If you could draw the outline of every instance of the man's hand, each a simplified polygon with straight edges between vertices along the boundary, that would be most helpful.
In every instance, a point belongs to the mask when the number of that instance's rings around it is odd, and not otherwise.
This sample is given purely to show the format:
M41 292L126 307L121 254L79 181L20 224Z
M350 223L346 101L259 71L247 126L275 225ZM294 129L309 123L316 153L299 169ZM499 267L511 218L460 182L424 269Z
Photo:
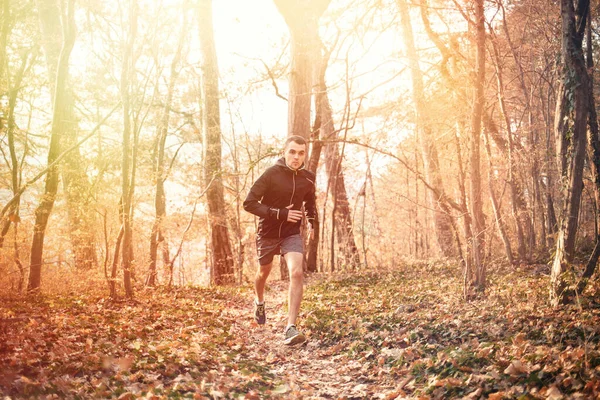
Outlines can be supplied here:
M293 205L290 205L286 207L289 211L288 212L287 221L290 222L295 223L301 220L303 216L303 215L302 211L298 210L292 210Z

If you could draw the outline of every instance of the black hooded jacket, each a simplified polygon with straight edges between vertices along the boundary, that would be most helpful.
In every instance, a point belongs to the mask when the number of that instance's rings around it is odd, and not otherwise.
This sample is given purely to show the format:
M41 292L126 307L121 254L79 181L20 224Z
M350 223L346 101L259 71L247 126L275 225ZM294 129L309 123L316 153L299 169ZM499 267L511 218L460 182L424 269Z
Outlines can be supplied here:
M301 221L294 223L287 221L288 213L287 207L291 205L293 210L301 210L304 203L308 222L312 224L316 215L315 194L315 174L304 169L304 165L297 170L293 170L286 165L285 159L281 158L272 166L267 169L256 181L253 185L243 204L245 210L259 217L258 236L269 238L287 237L300 232Z

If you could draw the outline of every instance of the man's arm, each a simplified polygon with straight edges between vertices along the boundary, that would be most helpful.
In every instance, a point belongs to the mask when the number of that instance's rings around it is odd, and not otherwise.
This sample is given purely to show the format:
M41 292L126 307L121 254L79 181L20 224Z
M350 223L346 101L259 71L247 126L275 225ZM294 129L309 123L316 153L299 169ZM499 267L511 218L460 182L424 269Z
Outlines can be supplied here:
M267 169L255 182L251 188L243 204L244 210L262 218L269 218L281 220L286 220L288 215L288 209L281 209L273 208L261 203L262 200L270 185L269 172Z

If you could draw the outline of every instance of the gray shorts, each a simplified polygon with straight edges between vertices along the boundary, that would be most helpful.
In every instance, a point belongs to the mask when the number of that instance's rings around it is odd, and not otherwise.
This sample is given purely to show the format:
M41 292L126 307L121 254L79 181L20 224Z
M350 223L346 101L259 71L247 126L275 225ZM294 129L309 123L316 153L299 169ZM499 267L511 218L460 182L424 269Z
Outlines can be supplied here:
M304 253L304 247L302 238L300 234L296 234L283 238L263 238L257 237L256 242L258 257L260 265L266 265L271 263L275 255L279 254L283 255L290 252Z

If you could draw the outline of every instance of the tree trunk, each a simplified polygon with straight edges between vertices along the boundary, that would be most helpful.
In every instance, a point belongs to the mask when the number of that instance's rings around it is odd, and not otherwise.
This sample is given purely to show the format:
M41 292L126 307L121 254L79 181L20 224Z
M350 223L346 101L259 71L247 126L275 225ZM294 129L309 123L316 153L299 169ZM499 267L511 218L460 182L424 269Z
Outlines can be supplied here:
M306 254L306 272L312 273L318 271L317 265L318 261L318 250L320 234L320 219L318 211L313 222L313 236L308 238ZM313 126L313 139L308 166L308 170L316 175L317 170L323 146L323 142L321 139L321 131L323 124L322 116L320 112L316 112L315 119ZM325 93L318 86L314 98L316 110L320 110ZM319 69L319 76L318 80L324 79L324 75L326 68L323 63ZM327 59L324 56L323 60Z
M8 35L11 30L10 5L10 0L4 0L2 4L2 24L0 34L0 81L2 82L7 81L7 87L10 91L10 79L7 75L5 79L6 52ZM7 129L8 135L9 149L11 154L11 166L13 194L16 194L15 179L15 172L14 168L16 164L16 154L14 148L14 133L11 132L10 123L10 117L11 113L14 113L14 106L12 112L9 102L9 111L8 127L4 127L4 121L0 119L0 130ZM12 222L10 218L0 218L0 250L3 246L3 242ZM12 206L9 215L14 212ZM23 62L22 67L25 65Z
M360 266L360 259L354 236L354 233L347 193L344 174L342 168L342 158L337 140L337 134L333 120L333 115L327 92L325 77L326 61L319 76L318 89L319 87L319 109L317 110L321 119L320 136L334 142L329 144L325 147L326 153L326 169L329 179L333 183L330 185L333 194L334 204L334 224L331 231L337 231L338 245L340 251L343 257L345 264L354 269Z
M545 199L547 216L546 220L547 224L546 230L547 228L546 244L548 248L553 247L558 225L555 210L553 193L554 189L554 181L553 177L556 173L554 151L552 147L552 129L550 128L551 110L550 90L549 89L546 97L540 96L545 105L544 112L546 139L545 171L546 179L543 183L545 191Z
M509 183L512 215L515 224L518 246L517 251L520 259L525 259L527 254L526 245L526 241L523 229L523 217L525 213L523 209L524 202L521 201L521 192L515 175L515 163L513 137L511 122L507 112L504 93L503 72L500 66L499 52L495 40L491 41L493 49L493 59L497 79L498 101L505 126L507 138L506 145L506 153L508 160L508 179Z
M318 23L319 19L332 0L308 0L300 2L293 0L273 0L285 20L290 32L291 40L291 66L289 74L288 119L288 136L297 135L304 137L309 142L311 138L310 114L311 108L311 98L315 76L313 65L319 61L320 42L318 32ZM313 239L309 241L306 260L307 264L307 270L316 270L316 265L319 233L315 233ZM287 277L287 267L284 257L280 257L280 273L283 278ZM310 163L309 170L315 172L318 164L318 157L314 158L309 156ZM315 228L319 226L318 215L315 219Z
M519 57L511 39L510 31L506 22L504 6L501 4L502 8L503 24L503 30L512 55L518 71L517 75L522 93L522 97L525 103L525 111L527 114L527 131L529 134L529 148L526 149L528 156L528 160L531 164L531 176L533 184L533 194L528 195L532 203L539 198L539 170L537 156L537 134L536 132L530 92L527 88L525 79L526 74L521 63L521 57ZM527 202L523 197L523 191L519 191L517 195L516 193L511 194L513 199L518 202L514 207L518 211L513 211L518 222L517 228L520 230L519 243L519 254L521 258L532 259L533 253L535 246L535 228L534 219L527 211ZM511 191L514 192L516 188L516 182L514 183L515 168L511 168L513 178L511 178ZM533 206L530 211L535 212L535 208ZM524 226L526 234L522 231ZM525 182L525 178L521 181Z
M415 48L413 32L406 0L396 0L400 13L403 37L412 79L412 95L416 113L416 125L418 132L419 143L424 165L426 180L440 192L444 191L440 169L437 149L430 122L424 91L423 77L419 64L419 57ZM442 254L449 257L456 256L452 234L450 216L443 212L440 204L428 190L428 203L434 211L434 224L437 241Z
M0 79L4 79L5 72L5 68L7 64L6 58L7 54L6 50L7 48L7 44L8 36L11 31L11 25L10 0L3 0L1 10L2 20L1 18L2 24L0 30ZM2 126L3 122L0 122L0 126Z
M354 232L346 188L345 181L345 177L341 167L342 161L342 156L336 142L328 146L328 161L326 165L330 176L334 176L333 180L332 191L335 204L335 211L334 215L335 229L337 233L338 244L339 250L342 255L344 263L352 269L360 267L360 259L354 236ZM327 106L329 105L327 100Z
M576 10L572 0L561 0L562 40L563 76L557 101L555 117L555 126L563 185L563 205L556 252L551 272L551 282L550 301L555 306L568 300L565 291L568 284L566 276L574 257L575 241L578 225L578 217L583 186L583 168L585 157L586 132L589 108L589 82L582 49L582 42L590 3L586 0L578 1ZM567 146L572 150L567 152Z
M3 246L5 237L12 222L15 227L15 235L17 225L20 220L19 214L20 200L19 190L21 185L20 174L20 166L15 147L15 132L16 128L15 117L15 108L17 104L17 97L22 84L22 80L25 72L28 67L31 54L26 52L22 54L20 67L15 76L14 82L10 83L10 77L6 78L9 88L9 93L7 126L6 128L10 159L11 185L13 196L17 196L17 198L10 207L7 218L3 221L4 223L0 232L0 250ZM36 58L33 55L31 62ZM0 79L4 78L0 74Z
M224 193L222 178L221 157L221 135L219 97L218 70L214 37L212 15L212 0L201 0L199 13L201 49L203 57L202 95L205 107L203 115L204 165L204 180L207 187L207 197L211 238L213 278L214 283L218 285L233 283L235 281L233 259L226 219Z
M166 268L170 261L168 243L162 231L162 222L166 216L166 196L164 187L164 183L166 179L165 162L165 146L168 133L170 112L173 100L173 96L175 85L179 72L179 66L184 39L187 32L187 25L183 17L183 22L176 52L171 63L170 76L166 97L158 129L153 153L154 173L156 183L155 192L155 219L152 228L150 239L150 263L146 283L147 287L156 285L156 272L158 245L162 243L163 253L163 262Z
M486 271L484 259L482 259L485 240L485 222L484 218L481 191L480 154L481 123L484 104L485 60L485 22L483 0L476 0L475 5L476 45L475 95L471 121L470 160L470 169L471 175L470 180L471 210L473 226L473 255L475 278L474 284L480 290L485 289L486 281Z
M113 299L117 299L118 296L117 291L117 275L118 263L122 241L124 233L124 225L122 224L119 231L116 241L115 246L111 268L111 274L109 279L109 283L110 297Z
M558 226L554 203L553 192L553 185L554 181L552 178L555 169L551 168L552 163L551 136L551 132L549 128L547 128L546 153L546 171L545 192L545 197L547 217L547 232L546 243L549 248L553 246Z
M586 51L587 71L589 71L588 100L589 98L588 145L588 162L590 167L591 177L593 184L595 203L595 209L596 227L600 226L600 147L599 130L593 89L594 87L594 78L593 73L594 69L591 27L591 23L588 23L586 29L586 42L587 46ZM597 227L596 232L595 246L592 253L589 257L582 275L577 284L575 290L578 294L582 293L585 289L589 280L595 272L600 254L600 237ZM591 22L591 11L588 18Z
M67 82L69 74L69 58L74 45L76 36L74 14L74 0L69 0L67 9L65 13L66 17L62 22L63 41L57 67L56 82L53 105L53 115L48 158L48 165L52 164L60 154L61 146L61 136L65 128L66 120L70 115L67 102ZM49 217L52 211L57 192L59 179L58 166L54 165L48 171L46 175L44 194L35 212L35 221L30 256L30 272L28 282L28 291L35 291L40 289L41 281L41 273L43 261L43 248L46 229Z
M137 0L130 0L129 7L129 31L127 35L127 42L124 49L121 78L121 95L123 107L123 119L122 168L122 203L121 216L123 232L122 240L121 253L125 293L128 298L133 297L132 272L132 199L133 192L131 156L132 148L131 144L132 126L131 98L130 93L132 76L134 67L133 54L133 47L137 30Z
M473 279L473 268L472 245L473 241L472 224L472 218L468 211L466 187L466 175L459 136L459 133L465 130L464 124L459 123L455 130L454 139L458 163L458 168L459 172L458 181L461 205L465 211L463 214L463 226L465 238L466 254L464 257L461 249L460 240L457 227L455 228L457 245L459 252L464 263L463 284L464 295L465 299L469 297L469 286Z
M329 4L331 0L307 0L300 2L296 0L274 0L275 4L287 23L291 37L291 65L289 77L288 126L288 136L299 135L308 140L310 139L310 121L311 99L313 80L313 66L316 62L319 48L318 31L318 23L319 19Z
M69 229L76 268L87 269L97 265L97 256L95 247L94 222L94 214L90 210L89 182L81 158L78 146L66 156L64 162L60 168L67 201ZM61 24L60 17L61 13L59 3L51 0L37 0L37 4L42 35L42 43L45 55L51 93L56 90L57 68L62 42L60 28ZM68 148L77 143L77 125L74 113L74 97L69 85L65 89L63 111L65 116L61 136L62 147Z
M494 165L493 165L491 149L489 138L485 133L485 143L488 160L488 187L495 219L499 234L504 244L507 260L511 265L514 262L511 245L499 207L496 194L494 190L493 183L495 180L493 175Z

